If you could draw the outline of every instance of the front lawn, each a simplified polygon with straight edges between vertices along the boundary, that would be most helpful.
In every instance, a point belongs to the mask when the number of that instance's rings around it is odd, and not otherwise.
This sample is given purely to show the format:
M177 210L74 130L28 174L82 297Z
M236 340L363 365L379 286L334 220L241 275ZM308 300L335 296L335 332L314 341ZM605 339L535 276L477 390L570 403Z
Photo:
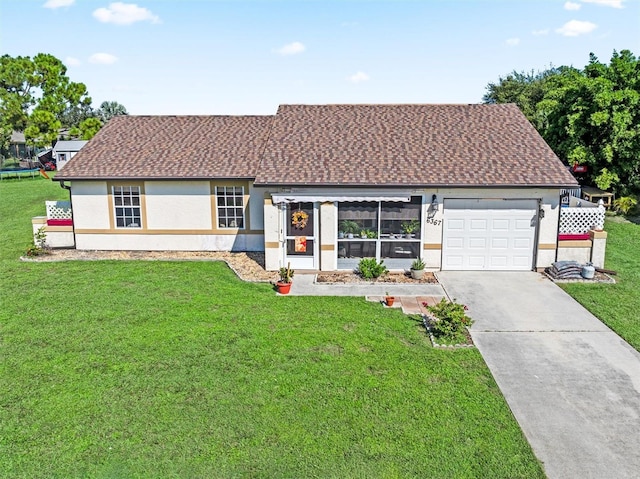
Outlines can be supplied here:
M589 284L573 283L561 285L564 289L640 352L640 225L629 222L622 222L610 220L606 222L605 229L608 233L605 261L606 268L617 271L616 284Z
M222 262L105 262L25 263L16 260L30 239L30 217L44 212L44 199L67 198L67 192L42 179L0 183L0 292L0 477L265 477L355 477L528 478L545 476L477 350L442 351L431 348L421 326L406 316L358 298L277 297L269 285L242 283Z

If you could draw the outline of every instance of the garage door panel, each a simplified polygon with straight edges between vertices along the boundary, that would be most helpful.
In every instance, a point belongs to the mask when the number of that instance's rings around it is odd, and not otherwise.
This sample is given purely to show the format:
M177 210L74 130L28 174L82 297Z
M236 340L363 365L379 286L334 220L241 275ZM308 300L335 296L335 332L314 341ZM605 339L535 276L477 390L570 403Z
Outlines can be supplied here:
M456 255L452 254L447 256L446 261L446 266L448 267L444 269L461 269L463 265L463 256L461 255Z
M469 269L484 269L484 266L486 262L486 257L485 255L479 256L470 255L466 258L468 259L468 264L471 268Z
M528 238L515 238L513 242L513 247L516 249L528 249L526 250L532 249L532 241Z
M468 247L472 249L486 249L487 245L487 238L475 237L470 237L468 241Z
M509 263L509 260L507 255L496 255L494 254L490 256L490 259L492 268L499 268L501 269L507 267Z
M508 248L509 242L508 238L501 237L495 238L495 237L491 239L491 247L495 249L503 249Z
M510 221L507 219L493 219L492 224L492 230L495 231L508 231L510 227Z
M447 222L446 227L447 227L449 231L463 231L464 229L465 223L464 219L449 219Z
M532 269L535 237L537 201L531 200L506 201L502 200L444 200L443 242L442 261L443 269L456 270L528 270Z
M487 231L488 229L488 221L485 219L471 219L469 223L469 229L472 231Z
M462 249L464 246L464 239L461 237L449 237L451 238L447 238L444 244L446 248L454 250L455 249Z

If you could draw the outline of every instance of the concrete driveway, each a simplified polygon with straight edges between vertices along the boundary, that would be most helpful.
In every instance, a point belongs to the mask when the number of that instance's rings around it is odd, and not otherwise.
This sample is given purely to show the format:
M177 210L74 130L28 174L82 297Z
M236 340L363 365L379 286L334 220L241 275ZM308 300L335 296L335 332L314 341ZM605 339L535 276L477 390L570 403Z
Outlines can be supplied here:
M471 334L536 455L543 462L548 478L640 478L640 354L553 283L535 272L441 272L437 275L449 297L469 306L469 314L475 320Z

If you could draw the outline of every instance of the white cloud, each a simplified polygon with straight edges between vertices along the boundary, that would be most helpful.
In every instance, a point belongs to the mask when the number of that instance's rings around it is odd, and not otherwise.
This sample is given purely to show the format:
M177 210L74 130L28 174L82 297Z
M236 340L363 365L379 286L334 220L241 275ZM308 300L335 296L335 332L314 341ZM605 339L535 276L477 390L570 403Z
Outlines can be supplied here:
M604 6L607 6L615 8L623 8L623 2L626 0L581 0L582 2L587 3L591 3Z
M532 31L532 34L535 36L541 36L546 35L549 33L549 29L539 29L541 30L536 30Z
M510 38L506 40L506 44L510 46L515 46L519 45L520 41L520 39L518 38Z
M70 66L77 66L81 64L81 61L78 59L74 57L66 57L65 60L65 65Z
M129 25L141 21L149 21L153 23L160 23L159 17L146 8L140 7L136 4L128 4L120 2L110 3L108 8L103 7L98 9L93 12L93 16L99 21L105 23L112 23L118 25Z
M89 62L95 64L100 64L109 65L115 63L118 59L117 57L111 54L107 53L95 53L89 57Z
M564 36L575 37L583 34L587 34L591 32L597 28L597 25L591 22L587 21L571 20L563 25L561 28L556 29L556 32Z
M581 4L569 1L567 1L564 5L564 9L570 11L575 11L580 10L581 6Z
M361 71L358 71L358 72L348 77L347 76L347 80L355 84L367 81L370 79L369 75Z
M283 55L291 55L298 54L303 52L307 49L304 44L296 41L285 45L278 49L272 50L276 53Z
M67 7L73 5L75 2L75 0L47 0L47 2L42 7L46 8L54 9L62 7Z

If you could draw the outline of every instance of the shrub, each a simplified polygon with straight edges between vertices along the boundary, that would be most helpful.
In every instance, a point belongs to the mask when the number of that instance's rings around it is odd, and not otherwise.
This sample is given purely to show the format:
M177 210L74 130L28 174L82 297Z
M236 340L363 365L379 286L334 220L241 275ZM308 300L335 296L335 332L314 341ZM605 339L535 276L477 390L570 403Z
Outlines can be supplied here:
M34 241L32 245L28 246L26 253L27 256L38 256L44 254L49 254L49 248L46 242L46 234L45 227L40 227L37 231L34 236Z
M360 260L360 261L356 272L365 279L370 279L377 278L383 274L387 272L387 268L383 264L382 260L378 263L375 258L364 258Z
M630 196L624 196L626 197L621 197L615 200L614 201L614 206L615 210L625 215L629 214L630 211L637 205L637 201L634 197Z
M449 341L464 339L464 335L465 329L473 324L473 320L466 314L467 307L461 304L449 301L443 298L436 306L427 306L427 310L435 317L429 322L432 333L437 338L442 338Z

